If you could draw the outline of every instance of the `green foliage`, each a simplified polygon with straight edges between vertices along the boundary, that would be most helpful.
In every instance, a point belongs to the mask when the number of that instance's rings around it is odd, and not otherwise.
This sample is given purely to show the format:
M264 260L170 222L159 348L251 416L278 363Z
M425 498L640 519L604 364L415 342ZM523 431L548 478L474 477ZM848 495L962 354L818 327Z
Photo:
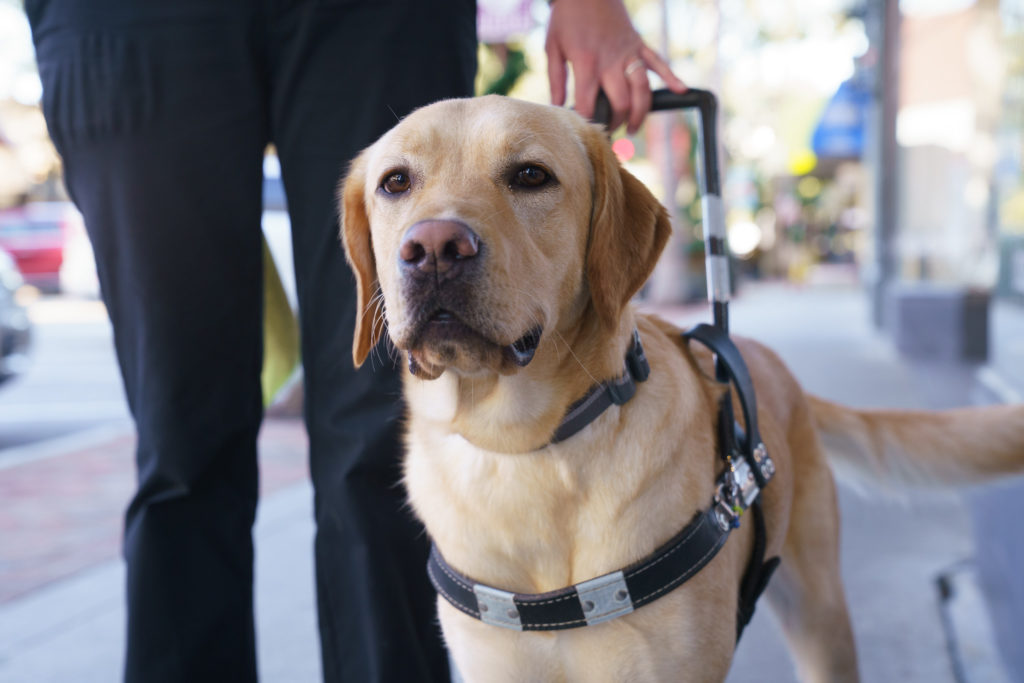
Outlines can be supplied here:
M524 51L519 47L504 46L506 51L503 65L495 76L485 79L479 86L478 93L483 94L489 94L508 95L522 76L529 70Z

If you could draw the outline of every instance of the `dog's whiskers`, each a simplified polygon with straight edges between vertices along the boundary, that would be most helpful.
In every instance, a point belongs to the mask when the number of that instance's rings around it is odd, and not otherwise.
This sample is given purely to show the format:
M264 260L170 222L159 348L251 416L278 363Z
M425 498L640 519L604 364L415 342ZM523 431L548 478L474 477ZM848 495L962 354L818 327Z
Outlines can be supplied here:
M370 353L371 367L376 369L378 361L381 367L385 366L388 359L394 364L398 363L398 354L387 332L386 304L383 292L378 283L376 291L362 312L361 318L371 311L373 312L372 329L382 328L385 351L381 350L379 344L374 346ZM387 359L381 354L387 353Z
M379 316L383 314L385 303L383 297L383 292L378 283L375 293L373 294L360 314L360 322L371 310L374 314L373 322L375 326L379 321Z
M595 385L600 383L582 362L562 335L556 330L554 332L555 337L560 340L575 361L588 376Z
M570 355L594 384L600 383L583 363L562 335L556 330L552 330L553 337L563 344ZM523 309L527 310L532 323L537 327L542 327L542 322L537 314L530 307L522 306ZM521 306L522 298L528 301L533 298L530 293L521 288L514 288L513 291L520 297L520 301L517 302L517 306Z

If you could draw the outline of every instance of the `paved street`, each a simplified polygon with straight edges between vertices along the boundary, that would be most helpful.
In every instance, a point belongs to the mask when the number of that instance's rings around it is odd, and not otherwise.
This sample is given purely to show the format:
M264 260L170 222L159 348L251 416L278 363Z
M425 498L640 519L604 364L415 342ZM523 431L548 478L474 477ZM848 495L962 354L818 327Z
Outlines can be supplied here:
M99 302L63 297L44 297L33 304L30 311L34 327L31 353L34 361L24 376L17 377L0 387L0 468L15 455L14 447L35 443L72 433L78 438L83 430L105 433L126 429L130 422L112 344L112 334L104 307Z
M127 430L96 433L78 447L67 440L52 450L35 446L0 449L0 529L6 542L0 546L0 682L112 681L118 677L123 636L122 565L117 556L121 512L130 492L132 438ZM951 610L941 611L935 578L943 572L963 573L957 567L973 554L971 519L961 496L949 493L905 496L898 502L841 488L843 572L865 681L939 683L956 680L942 622L946 613L972 681L1007 681L993 652L987 614L972 597L969 581ZM944 407L971 402L976 369L907 364L869 327L865 296L855 288L798 289L773 285L747 288L732 309L734 331L761 339L778 350L810 392L859 406ZM299 422L268 421L261 439L263 498L256 529L258 633L263 680L301 683L318 680L319 670L312 586L310 492L304 478L305 436ZM739 648L730 683L795 681L791 664L767 605L761 605ZM1023 319L1018 309L994 318L997 341L992 371L1010 386L1020 386L999 369L999 361L1010 362L1018 339L1000 337ZM686 323L707 319L704 308L662 310L666 317ZM8 405L7 389L0 391L0 412ZM0 421L0 440L10 429Z

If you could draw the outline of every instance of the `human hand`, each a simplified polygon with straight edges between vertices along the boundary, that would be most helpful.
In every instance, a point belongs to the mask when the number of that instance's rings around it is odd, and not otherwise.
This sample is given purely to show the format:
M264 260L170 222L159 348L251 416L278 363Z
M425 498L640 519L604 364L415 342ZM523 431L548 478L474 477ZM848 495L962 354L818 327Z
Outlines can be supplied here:
M687 89L686 85L674 75L666 61L644 44L632 24L622 0L553 0L545 48L548 59L548 71L552 101L558 107L566 103L567 63L572 65L575 82L575 107L577 112L588 119L592 117L598 90L603 89L611 103L612 117L609 130L614 130L624 122L628 123L628 134L636 133L651 106L651 91L647 73L648 68L658 74L672 91L680 93Z

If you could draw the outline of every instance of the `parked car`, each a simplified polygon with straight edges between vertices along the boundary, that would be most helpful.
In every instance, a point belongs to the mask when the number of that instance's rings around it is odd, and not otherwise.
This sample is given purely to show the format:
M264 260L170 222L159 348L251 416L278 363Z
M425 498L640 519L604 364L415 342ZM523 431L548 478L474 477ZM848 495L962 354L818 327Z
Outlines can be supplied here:
M27 356L31 334L29 318L25 309L18 301L17 292L22 288L24 281L16 265L13 256L0 248L0 384L22 372L27 365Z
M94 253L83 222L79 221L68 223L65 235L63 258L59 271L59 288L61 293L85 299L99 299L100 292Z
M55 292L60 290L60 271L64 258L65 246L70 233L82 225L81 215L70 202L29 202L0 211L0 247L6 250L14 259L26 282L46 292Z

